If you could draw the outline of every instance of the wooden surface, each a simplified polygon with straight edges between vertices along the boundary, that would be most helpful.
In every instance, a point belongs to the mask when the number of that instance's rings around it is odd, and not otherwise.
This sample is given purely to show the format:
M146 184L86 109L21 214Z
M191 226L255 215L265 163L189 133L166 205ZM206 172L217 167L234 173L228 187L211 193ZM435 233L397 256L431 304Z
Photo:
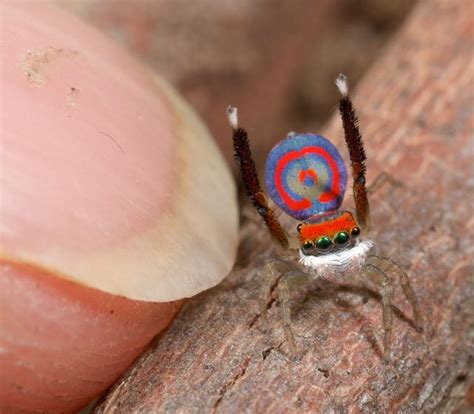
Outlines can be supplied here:
M271 252L269 239L262 225L249 221L243 224L240 257L233 272L221 285L190 300L172 325L116 384L94 409L98 413L121 412L273 412L371 413L376 412L427 413L450 412L473 403L473 374L474 298L472 257L474 252L473 183L473 91L474 71L472 53L473 25L470 1L421 1L376 66L367 74L354 95L368 154L369 183L380 171L386 171L405 183L403 188L384 187L372 199L374 234L378 250L392 257L407 270L418 298L424 319L425 333L420 335L413 329L409 306L397 286L393 346L389 362L382 361L381 299L377 293L362 286L356 277L337 283L319 281L292 292L292 319L300 354L299 359L291 358L280 323L276 303L272 304L269 315L273 331L265 334L258 309L262 265ZM339 119L334 118L325 133L342 148L342 132Z

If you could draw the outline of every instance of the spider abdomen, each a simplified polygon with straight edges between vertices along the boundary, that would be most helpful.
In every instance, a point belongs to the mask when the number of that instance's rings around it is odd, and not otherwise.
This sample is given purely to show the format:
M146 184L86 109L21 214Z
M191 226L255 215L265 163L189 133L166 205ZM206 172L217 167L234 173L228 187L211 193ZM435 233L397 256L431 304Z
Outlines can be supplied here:
M294 218L304 220L316 214L324 212L337 210L341 205L345 192L347 180L347 172L343 160L336 147L323 136L309 133L297 133L289 135L275 146L268 156L265 167L265 181L270 196L281 209Z

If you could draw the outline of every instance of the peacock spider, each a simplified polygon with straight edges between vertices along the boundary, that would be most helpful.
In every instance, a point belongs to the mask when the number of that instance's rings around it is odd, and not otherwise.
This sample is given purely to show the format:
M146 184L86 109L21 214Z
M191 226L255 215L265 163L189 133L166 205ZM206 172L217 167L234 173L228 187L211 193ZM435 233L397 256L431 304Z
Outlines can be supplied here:
M393 322L392 305L394 295L393 278L397 277L407 299L411 305L416 328L421 330L421 323L417 300L406 273L389 258L370 253L374 243L369 237L371 224L368 194L371 189L366 187L366 157L355 111L350 97L346 75L340 74L335 82L341 96L339 108L351 164L356 217L349 211L338 211L344 196L348 175L343 161L337 149L324 137L309 133L291 133L274 147L267 158L265 170L265 181L270 196L278 207L294 218L301 220L297 227L299 243L299 259L290 247L289 236L279 221L273 209L269 206L266 195L261 188L249 145L247 132L238 125L237 108L229 106L227 110L228 119L233 131L233 145L246 193L266 225L275 243L275 256L267 261L264 267L265 280L263 284L260 310L263 318L267 322L267 305L270 298L272 285L277 280L277 291L285 334L291 351L296 353L296 344L291 325L289 298L289 286L295 275L304 276L307 281L319 277L361 274L365 279L381 288L383 313L384 345L384 354L389 354ZM377 186L388 176L382 176L373 183Z

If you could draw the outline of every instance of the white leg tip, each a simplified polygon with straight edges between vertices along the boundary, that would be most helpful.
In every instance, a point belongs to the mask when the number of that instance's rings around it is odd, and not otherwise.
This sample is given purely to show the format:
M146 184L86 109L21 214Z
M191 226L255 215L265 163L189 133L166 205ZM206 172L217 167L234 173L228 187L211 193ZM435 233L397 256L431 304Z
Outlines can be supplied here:
M227 109L227 113L228 119L230 126L234 129L238 129L238 120L237 109L236 107L228 106Z
M336 86L343 97L347 97L349 88L348 85L348 81L347 76L341 73L337 76L337 77L335 81Z

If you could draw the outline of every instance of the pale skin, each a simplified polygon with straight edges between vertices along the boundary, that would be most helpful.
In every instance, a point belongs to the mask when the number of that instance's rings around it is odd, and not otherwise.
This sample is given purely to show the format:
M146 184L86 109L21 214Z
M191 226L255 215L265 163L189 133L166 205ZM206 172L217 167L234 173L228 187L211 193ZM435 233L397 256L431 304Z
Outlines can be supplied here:
M275 255L266 262L263 269L263 283L260 300L260 312L265 325L268 325L267 311L271 301L272 291L276 290L283 327L289 348L292 354L297 354L297 345L291 324L290 289L294 284L308 283L317 277L324 276L325 271L321 265L328 258L324 268L330 272L350 276L352 280L355 273L380 291L382 299L382 315L384 355L389 355L392 340L393 318L394 284L399 283L405 296L412 308L414 322L417 329L421 331L421 318L415 294L405 271L389 258L369 253L372 243L368 239L371 222L368 195L373 193L386 183L400 187L400 183L384 172L377 177L372 185L366 188L365 183L365 154L353 107L348 95L348 84L344 75L339 75L335 83L342 96L340 107L346 142L349 150L353 175L353 187L356 210L357 224L361 229L361 234L351 235L351 240L341 247L334 253L315 250L305 250L305 241L300 236L300 261L296 251L287 247L293 245L284 231L286 238L282 240L282 228L271 208L265 202L263 209L259 201L263 193L256 178L252 176L255 169L250 154L246 132L238 126L237 109L228 107L229 120L234 132L234 146L240 165L243 180L248 194L254 202L255 206L267 225L275 243ZM365 242L368 246L366 250L360 250ZM256 204L254 194L259 194Z

